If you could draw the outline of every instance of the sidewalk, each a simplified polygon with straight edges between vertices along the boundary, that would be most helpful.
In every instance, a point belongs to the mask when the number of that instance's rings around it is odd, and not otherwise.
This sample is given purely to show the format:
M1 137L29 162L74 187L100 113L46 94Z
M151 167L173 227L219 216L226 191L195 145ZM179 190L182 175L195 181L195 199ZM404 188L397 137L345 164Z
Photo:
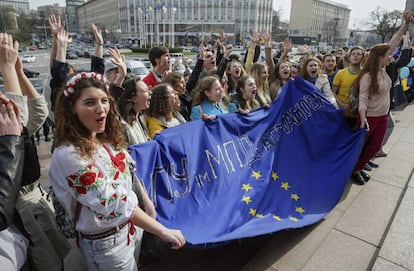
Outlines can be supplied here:
M263 270L272 271L310 270L325 271L357 271L361 270L392 271L414 270L414 178L412 174L414 166L414 105L410 104L402 111L393 112L396 120L396 125L393 133L385 148L389 155L384 158L378 158L374 161L380 165L378 169L372 171L370 180L365 186L359 186L349 182L341 201L331 213L320 223L303 229L278 234L270 241L244 266L243 271Z
M414 166L414 104L410 104L402 111L393 112L396 120L396 126L385 149L388 153L387 157L374 160L381 166L370 172L371 180L364 186L355 185L350 180L341 200L332 212L321 222L301 229L287 230L264 236L241 240L220 248L205 250L197 250L185 249L177 251L170 250L152 262L142 266L141 271L162 270L209 270L275 271L296 271L300 270L331 271L357 271L361 270L388 271L414 271L414 178L412 174ZM50 142L40 144L38 152L42 167L42 187L49 188L47 174L50 163Z

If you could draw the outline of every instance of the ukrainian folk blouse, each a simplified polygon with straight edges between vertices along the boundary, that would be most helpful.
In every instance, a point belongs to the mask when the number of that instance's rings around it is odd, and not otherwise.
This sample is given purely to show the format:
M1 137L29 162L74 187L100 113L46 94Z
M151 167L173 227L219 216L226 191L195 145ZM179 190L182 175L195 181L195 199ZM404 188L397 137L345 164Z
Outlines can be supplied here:
M76 227L77 231L88 234L94 234L106 231L123 223L132 217L138 204L137 198L135 194L132 190L132 181L128 163L133 161L127 151L123 150L116 150L111 146L107 144L108 152L103 145L96 151L93 161L81 157L75 150L74 145L65 145L57 147L53 154L49 172L49 176L52 187L56 197L62 205L69 216L75 217L76 200L82 205L81 212L76 223ZM114 157L115 162L113 162L108 151L110 151Z

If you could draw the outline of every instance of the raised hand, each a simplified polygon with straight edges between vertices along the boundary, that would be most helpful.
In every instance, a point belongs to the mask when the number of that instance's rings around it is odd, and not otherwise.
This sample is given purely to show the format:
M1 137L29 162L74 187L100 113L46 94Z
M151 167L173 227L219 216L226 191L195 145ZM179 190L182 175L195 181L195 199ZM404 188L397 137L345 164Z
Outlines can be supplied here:
M18 42L13 43L13 39L11 35L6 33L0 33L0 69L6 65L12 66L14 70L14 67L18 57Z
M125 55L121 54L118 48L117 47L113 47L108 49L108 52L112 58L112 62L118 67L118 73L116 78L114 82L113 83L118 86L121 86L127 74L127 69L125 61Z
M101 29L97 29L99 28L94 24L90 25L92 26L92 30L94 34L96 44L101 45L103 45L103 40L102 33Z
M20 111L16 103L12 100L7 99L4 95L0 93L0 136L9 135L20 135L22 128L20 124Z
M269 43L271 40L271 36L270 32L265 29L262 29L261 33L260 34L261 37L265 43L265 44L269 44Z
M49 15L49 24L52 35L55 36L59 33L58 32L64 29L65 25L64 21L62 21L60 16L56 17L54 14L50 14L52 15Z
M256 43L254 44L259 44L260 40L260 36L258 32L253 30L252 30L250 34L250 38L251 42Z

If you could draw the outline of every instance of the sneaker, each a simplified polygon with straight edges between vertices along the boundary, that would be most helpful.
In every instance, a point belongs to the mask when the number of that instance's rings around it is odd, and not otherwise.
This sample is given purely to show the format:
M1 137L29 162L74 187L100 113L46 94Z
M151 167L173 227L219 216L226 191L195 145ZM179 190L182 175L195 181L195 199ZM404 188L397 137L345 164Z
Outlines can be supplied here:
M369 164L368 162L366 165L365 163L364 170L368 171L372 171L372 168Z
M365 183L364 179L361 175L360 172L356 172L352 174L352 178L356 184L360 185L364 185Z
M370 180L370 176L365 172L364 171L360 171L360 174L365 182L368 182Z
M377 168L380 166L372 161L369 161L368 164L371 168Z
M376 153L375 157L386 157L387 156L387 152L386 152L382 150L380 150L380 151Z

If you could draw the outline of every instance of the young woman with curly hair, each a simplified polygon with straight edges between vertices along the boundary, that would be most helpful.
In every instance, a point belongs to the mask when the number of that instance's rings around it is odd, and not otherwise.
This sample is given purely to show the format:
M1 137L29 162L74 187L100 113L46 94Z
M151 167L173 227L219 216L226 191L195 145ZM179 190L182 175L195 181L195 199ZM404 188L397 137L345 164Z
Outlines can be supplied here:
M136 226L161 237L164 240L171 243L173 248L178 249L186 243L181 231L166 228L155 220L155 213L148 214L139 208L137 195L132 191L132 177L133 171L128 168L135 163L124 148L127 144L124 139L120 117L113 99L109 94L108 84L102 75L91 72L85 72L69 78L63 91L58 94L55 113L56 121L56 135L58 145L53 154L49 174L51 184L56 197L63 207L68 215L76 221L79 245L90 270L137 270L137 264L134 258L134 252L140 237L136 231L141 232ZM142 197L147 198L145 190L141 189Z
M181 124L186 123L185 118L179 113L180 101L178 97L177 92L168 84L163 84L158 85L152 89L152 94L150 106L147 112L147 124L151 138L153 138L163 130Z

